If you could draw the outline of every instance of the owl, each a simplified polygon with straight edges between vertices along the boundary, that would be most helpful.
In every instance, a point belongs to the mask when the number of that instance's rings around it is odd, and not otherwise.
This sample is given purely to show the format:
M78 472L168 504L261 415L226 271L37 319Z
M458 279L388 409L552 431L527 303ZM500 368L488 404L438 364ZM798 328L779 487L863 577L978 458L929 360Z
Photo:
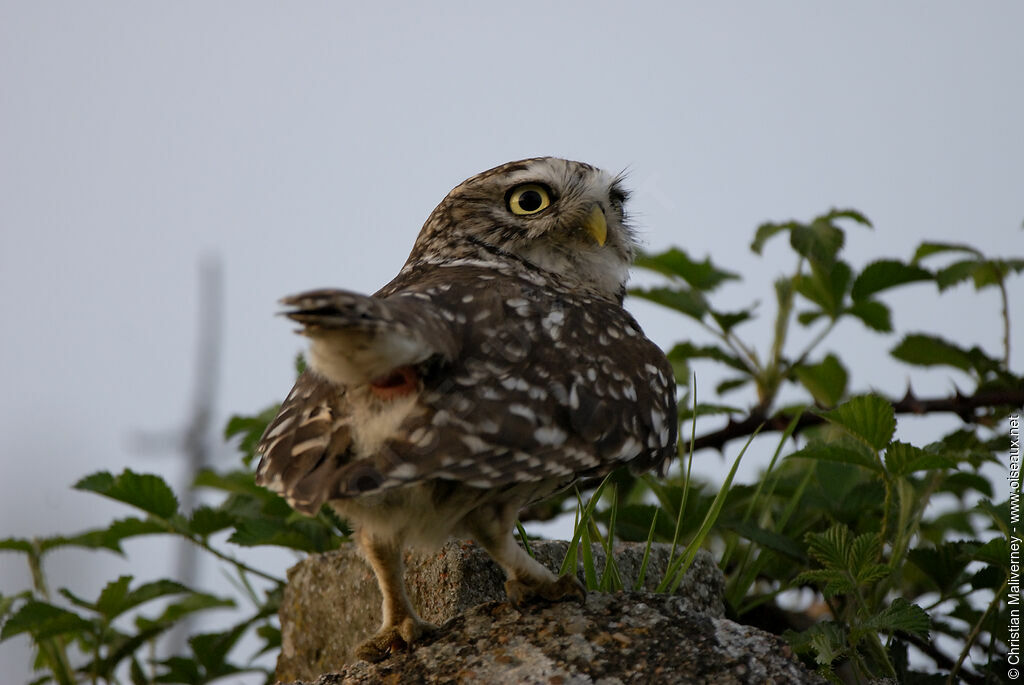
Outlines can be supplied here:
M309 340L308 369L300 376L259 443L258 483L284 496L294 509L313 516L325 502L352 524L356 541L375 573L383 599L381 629L355 651L359 658L374 662L413 645L436 628L420 619L407 597L403 575L403 548L438 548L449 536L472 537L505 570L507 595L513 603L585 598L585 590L572 573L558 577L529 556L512 535L519 509L567 487L579 478L599 476L626 464L635 472L665 468L676 450L677 418L674 375L666 358L622 305L636 238L626 219L623 180L584 163L546 157L507 163L470 178L452 190L427 218L399 275L372 296L334 289L313 290L281 300Z

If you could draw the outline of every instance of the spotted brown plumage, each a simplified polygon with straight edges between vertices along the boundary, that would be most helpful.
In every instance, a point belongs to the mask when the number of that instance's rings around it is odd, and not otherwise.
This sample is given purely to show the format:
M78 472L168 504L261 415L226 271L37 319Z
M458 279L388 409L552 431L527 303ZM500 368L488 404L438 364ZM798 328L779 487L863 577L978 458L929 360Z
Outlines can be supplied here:
M675 387L670 364L622 306L626 277L636 247L622 208L627 197L618 180L589 165L551 158L537 158L503 165L472 178L455 188L428 218L399 276L371 296L336 290L315 290L284 299L288 315L311 340L310 367L299 379L261 441L257 481L283 495L298 510L312 515L326 502L354 525L358 542L376 572L384 600L382 629L357 652L369 661L383 658L394 648L412 645L430 627L418 618L405 595L401 563L402 545L435 546L451 535L473 536L505 568L510 599L583 597L583 590L572 576L558 578L529 557L515 542L511 532L518 509L588 476L598 476L625 464L635 471L665 468L676 447Z

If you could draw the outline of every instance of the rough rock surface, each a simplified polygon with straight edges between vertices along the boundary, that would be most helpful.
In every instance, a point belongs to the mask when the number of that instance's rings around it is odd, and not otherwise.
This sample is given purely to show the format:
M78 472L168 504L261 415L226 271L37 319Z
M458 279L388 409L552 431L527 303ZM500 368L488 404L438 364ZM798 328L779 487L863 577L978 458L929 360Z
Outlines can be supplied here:
M643 592L590 593L584 606L571 602L515 608L504 601L503 574L482 550L471 544L450 542L437 555L406 555L407 578L411 599L426 620L442 625L442 631L410 653L395 655L380 664L357 663L351 651L380 626L380 598L373 574L354 548L310 557L291 569L281 612L283 646L276 674L281 681L307 681L324 685L340 683L418 683L477 682L500 683L708 683L823 682L790 659L788 648L775 636L723 619L721 574L707 553L699 553L676 596L651 594L666 569L669 549L662 546L653 547ZM633 587L643 554L643 545L617 545L615 554L624 587ZM567 547L565 542L534 543L533 550L538 559L556 571ZM595 564L600 572L604 566L604 552L595 546Z

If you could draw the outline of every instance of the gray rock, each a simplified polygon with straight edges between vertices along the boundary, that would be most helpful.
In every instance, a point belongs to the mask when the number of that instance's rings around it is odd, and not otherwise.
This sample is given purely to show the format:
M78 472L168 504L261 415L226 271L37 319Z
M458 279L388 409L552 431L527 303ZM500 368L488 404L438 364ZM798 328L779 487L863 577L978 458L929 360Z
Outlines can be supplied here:
M585 605L569 602L516 609L504 601L503 574L483 551L468 542L450 542L436 555L408 554L406 579L411 598L424 619L443 626L441 632L412 651L373 665L354 660L353 648L379 628L380 598L373 575L354 547L310 557L292 568L280 612L283 644L276 675L282 681L314 681L319 684L384 682L602 683L706 682L710 683L823 682L791 659L787 645L773 635L723 619L722 574L706 551L698 554L676 596L652 593L667 567L669 549L660 545L652 549L643 592L591 593ZM625 589L634 587L645 546L628 543L616 546L615 555ZM533 542L534 553L542 563L557 571L568 545L563 542ZM594 546L595 566L603 572L604 551Z

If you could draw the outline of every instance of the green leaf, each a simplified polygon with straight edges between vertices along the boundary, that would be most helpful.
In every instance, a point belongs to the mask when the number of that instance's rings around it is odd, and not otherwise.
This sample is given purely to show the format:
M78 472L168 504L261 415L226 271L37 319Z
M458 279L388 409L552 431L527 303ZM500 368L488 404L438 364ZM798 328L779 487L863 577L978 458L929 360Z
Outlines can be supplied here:
M189 523L189 529L198 535L205 537L211 534L228 528L235 523L235 518L228 512L221 509L203 505L193 510Z
M823 461L858 465L875 472L881 472L881 468L878 462L872 454L868 453L855 442L851 441L829 441L813 440L803 448L787 456L787 460L803 458Z
M753 314L753 310L749 309L732 312L720 312L709 308L710 315L724 332L729 332L737 325L752 318Z
M704 297L699 291L687 288L670 288L661 287L648 289L636 288L629 290L629 294L655 303L682 313L695 319L701 321L708 312L708 305Z
M908 560L918 568L935 586L940 592L943 597L950 595L965 579L963 574L970 561L970 555L980 546L973 542L962 541L944 542L935 548L923 547L913 549L908 552Z
M823 263L812 262L811 273L799 276L796 281L796 291L819 306L830 318L837 318L842 312L846 292L850 282L852 271L849 265L840 260Z
M864 300L881 291L914 282L932 280L932 273L914 264L909 265L897 260L878 260L865 267L855 280L851 292L851 297L855 302Z
M845 525L837 524L820 533L808 533L806 537L809 554L823 566L827 569L848 570L848 559L851 548L850 530Z
M713 290L726 280L739 280L739 276L734 273L722 270L714 266L708 258L701 262L693 261L686 252L678 248L673 247L667 251L656 255L641 254L633 261L636 266L658 272L667 276L681 278L693 287L702 291L709 291Z
M807 556L802 545L798 542L789 537L777 532L765 529L750 522L742 521L728 524L723 524L725 528L732 530L742 537L755 543L764 548L786 556L802 564L806 564Z
M884 304L874 300L861 300L854 303L845 309L844 313L851 315L859 319L870 329L881 332L891 332L893 329L890 309Z
M941 292L944 291L958 284L974 277L977 272L983 263L975 259L955 262L939 270L935 275L935 280Z
M936 469L955 468L957 462L942 455L930 452L904 442L895 441L886 448L885 459L885 466L893 476L905 476L918 471Z
M0 540L0 551L15 551L22 552L27 554L32 552L32 544L29 540L18 538L7 538Z
M822 317L826 315L825 311L820 310L809 310L798 313L797 320L801 325L807 327Z
M235 531L229 538L230 542L246 547L266 545L280 546L308 552L321 552L337 548L339 542L326 527L316 521L308 519L298 520L288 523L279 519L257 518L243 521L238 524Z
M976 290L980 290L986 287L998 285L1012 272L1021 273L1024 269L1024 259L988 259L983 262L981 266L974 274L974 282Z
M0 634L0 641L22 633L30 633L36 642L55 636L89 631L93 629L92 623L72 612L45 602L32 599L26 602L6 621Z
M821 219L830 222L839 219L849 219L868 228L873 228L871 221L862 213L857 210L848 208L846 209L833 209L821 217Z
M239 672L239 668L226 661L228 654L248 627L247 623L243 623L226 632L201 634L192 636L189 640L189 644L198 661L208 677L219 677Z
M912 259L912 264L916 264L921 260L930 256L947 252L966 252L980 258L984 256L980 251L968 245L936 242L923 242L917 249Z
M174 581L163 579L142 584L133 590L128 590L132 576L122 576L116 581L112 581L103 589L97 602L97 610L110 621L127 611L142 604L164 596L187 593L191 592L187 587Z
M972 360L968 352L957 346L938 337L924 334L909 334L890 352L893 357L910 364L923 366L946 365L966 371L970 371L972 367Z
M158 626L165 626L173 624L186 615L200 611L219 608L230 608L235 606L234 600L227 598L222 598L203 593L191 592L180 600L168 605L158 617L152 618L137 616L135 622L137 627L144 630Z
M897 631L922 637L927 637L932 622L927 612L918 605L910 603L902 597L897 597L889 607L864 622L863 627L868 630L888 633Z
M235 415L230 418L225 429L225 438L229 440L237 436L241 436L238 447L240 452L246 456L243 460L247 465L251 462L257 445L270 421L277 415L280 405L275 404L252 416Z
M883 449L890 442L895 431L896 423L894 409L888 401L876 395L864 395L852 398L832 411L822 414L829 422L843 427L853 435L862 439L876 451Z
M742 361L737 357L717 346L713 345L700 346L689 342L684 342L675 345L667 354L669 361L674 363L678 361L698 358L709 359L720 362L742 372L749 372Z
M790 237L791 246L799 254L807 258L812 264L821 267L826 267L834 262L839 251L843 246L845 240L843 231L835 226L823 217L818 217L809 225L799 224L793 227Z
M742 377L738 378L733 378L724 380L717 385L715 389L716 394L722 395L745 386L753 380L749 377ZM729 408L729 413L734 413L734 408ZM697 408L703 407L707 405L701 404Z
M971 556L972 561L980 561L995 566L1006 569L1010 558L1010 548L1008 540L1003 537L998 537L987 542L976 550Z
M110 498L136 507L146 512L166 519L171 517L177 512L178 502L172 490L161 477L151 474L139 474L127 469L115 478L108 472L98 472L84 478L74 485L75 489L95 492Z
M782 224L770 223L761 224L756 231L755 237L749 248L758 255L762 254L764 244L775 235L784 231L790 230L797 225L794 221Z
M817 403L826 407L835 406L841 399L845 393L848 380L848 373L836 356L829 354L820 363L813 365L801 365L794 368L793 372L798 380L811 394Z

